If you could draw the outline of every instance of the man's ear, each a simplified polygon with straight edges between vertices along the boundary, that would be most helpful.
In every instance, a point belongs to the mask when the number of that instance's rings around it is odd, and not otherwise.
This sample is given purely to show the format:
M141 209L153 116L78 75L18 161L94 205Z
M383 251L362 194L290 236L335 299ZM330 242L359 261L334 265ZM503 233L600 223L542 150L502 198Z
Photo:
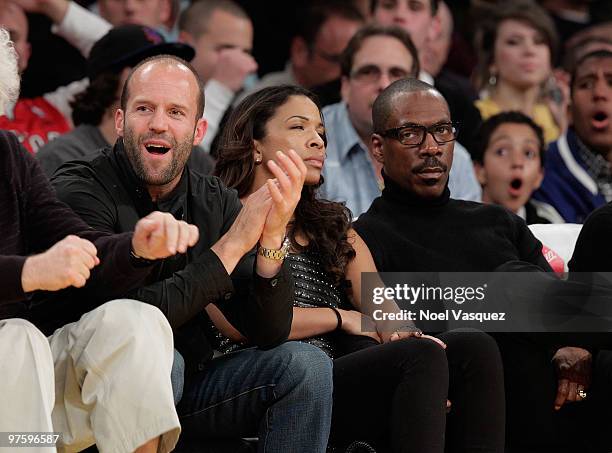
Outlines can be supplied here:
M478 181L483 188L486 185L487 179L486 171L484 167L481 163L477 162L474 162L473 165L475 174Z
M302 37L297 36L292 39L290 55L292 65L297 68L301 68L307 65L309 60L309 50L307 44Z
M372 153L375 159L380 163L384 165L383 139L379 134L374 133L371 137L372 149Z
M197 121L195 129L193 142L193 146L198 146L202 141L206 133L208 126L208 124L206 120L202 118L201 118Z
M122 109L117 109L115 113L115 128L116 132L119 137L123 137L124 129L123 130L124 122L124 113Z

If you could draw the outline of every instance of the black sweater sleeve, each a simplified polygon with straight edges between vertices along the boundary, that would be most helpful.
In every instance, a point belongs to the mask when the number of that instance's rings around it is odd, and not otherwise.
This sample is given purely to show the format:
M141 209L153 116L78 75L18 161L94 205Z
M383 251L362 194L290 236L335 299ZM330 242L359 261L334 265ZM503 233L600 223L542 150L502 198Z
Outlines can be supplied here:
M171 276L139 289L131 295L137 299L158 306L167 317L174 328L184 324L204 310L209 303L217 305L232 324L248 338L251 343L261 347L270 347L285 341L289 335L292 319L292 278L284 264L277 276L270 278L263 278L256 273L254 265L250 269L247 278L235 271L231 278L227 273L222 262L212 250L208 249L193 262ZM241 204L235 192L218 186L223 220L222 235L231 227L241 208ZM207 225L197 225L205 229ZM243 261L250 259L248 254Z
M201 195L202 199L214 198L214 202L209 203L207 215L197 217L211 224L198 224L202 237L207 236L210 243L201 246L202 252L195 256L181 269L164 278L159 278L124 295L159 307L174 328L181 327L202 312L210 302L221 305L225 314L255 345L266 346L284 341L288 336L292 318L291 299L286 297L291 278L284 270L272 279L264 279L253 272L247 284L237 292L234 283L217 255L209 248L231 227L241 208L241 204L235 192L224 187L217 178L208 178L205 183L209 191ZM125 214L117 207L112 195L98 178L84 176L88 171L74 171L56 175L53 182L61 199L65 201L90 225L97 230L108 232L117 232ZM164 263L155 266L153 273L162 274ZM209 237L210 230L220 233L215 237Z
M608 204L592 213L587 219L582 228L576 243L573 255L568 265L570 272L612 272L612 204Z

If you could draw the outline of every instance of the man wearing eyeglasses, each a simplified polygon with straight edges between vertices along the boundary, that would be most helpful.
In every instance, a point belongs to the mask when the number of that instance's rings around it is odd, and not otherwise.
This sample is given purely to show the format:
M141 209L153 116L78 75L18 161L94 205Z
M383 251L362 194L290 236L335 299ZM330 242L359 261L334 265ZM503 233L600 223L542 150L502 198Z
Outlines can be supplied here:
M324 183L321 189L321 197L329 200L345 202L355 217L366 211L374 199L380 195L384 183L381 173L382 166L373 156L373 144L370 139L372 131L372 105L379 94L394 81L408 77L417 77L420 69L417 51L407 32L398 27L388 27L369 24L356 33L349 43L342 56L342 102L325 107L323 112L328 133L327 158L323 171ZM475 177L469 155L465 149L457 144L455 165L452 171L449 185L453 198L480 201L481 190Z
M552 271L542 253L542 244L532 234L522 218L498 206L451 199L448 187L449 173L454 163L453 158L456 136L446 100L434 87L416 79L403 79L395 82L382 92L373 105L373 156L382 165L385 190L353 225L357 234L354 245L357 255L367 247L379 272L433 273L442 272L486 272L518 270L533 272L535 283L553 282L561 299L553 299L555 292L541 291L535 286L521 296L513 292L512 298L517 299L534 290L532 302L547 296L552 303L562 302L567 282L547 277ZM508 445L530 447L530 451L610 451L610 437L602 426L610 419L612 361L609 355L588 356L574 345L601 352L609 349L609 335L573 334L547 336L515 333L495 335L504 364ZM463 438L468 439L482 451L503 451L503 403L489 396L485 405L469 397L470 390L477 389L479 396L499 383L499 376L485 376L481 369L472 376L470 386L459 391L450 390L452 408L470 406L469 412L473 417ZM568 430L567 426L584 426L584 436L576 436ZM592 379L584 380L588 370Z

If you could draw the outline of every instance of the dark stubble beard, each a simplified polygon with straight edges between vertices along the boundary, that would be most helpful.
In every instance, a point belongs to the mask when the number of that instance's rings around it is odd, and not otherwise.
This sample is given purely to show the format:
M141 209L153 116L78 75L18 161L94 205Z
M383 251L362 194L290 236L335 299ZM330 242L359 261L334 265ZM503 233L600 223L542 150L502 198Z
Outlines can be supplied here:
M154 186L159 186L167 184L177 177L182 171L190 155L193 144L194 133L191 134L182 141L178 142L171 136L164 134L157 134L150 132L139 137L136 137L132 130L124 124L124 135L123 139L125 151L135 172L139 179L147 185ZM159 174L153 175L147 172L144 161L144 157L140 151L140 145L149 139L161 139L171 144L172 148L172 160Z

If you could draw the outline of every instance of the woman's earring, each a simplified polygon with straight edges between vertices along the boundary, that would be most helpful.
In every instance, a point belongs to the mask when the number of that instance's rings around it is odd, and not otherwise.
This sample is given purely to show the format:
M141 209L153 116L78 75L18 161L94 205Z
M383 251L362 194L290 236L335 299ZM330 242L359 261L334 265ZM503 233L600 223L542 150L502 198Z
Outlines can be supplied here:
M254 162L255 162L255 165L257 165L261 164L262 160L261 157L257 157Z
M495 86L497 82L497 78L495 74L496 73L491 73L489 78L488 81L489 85L491 86Z

